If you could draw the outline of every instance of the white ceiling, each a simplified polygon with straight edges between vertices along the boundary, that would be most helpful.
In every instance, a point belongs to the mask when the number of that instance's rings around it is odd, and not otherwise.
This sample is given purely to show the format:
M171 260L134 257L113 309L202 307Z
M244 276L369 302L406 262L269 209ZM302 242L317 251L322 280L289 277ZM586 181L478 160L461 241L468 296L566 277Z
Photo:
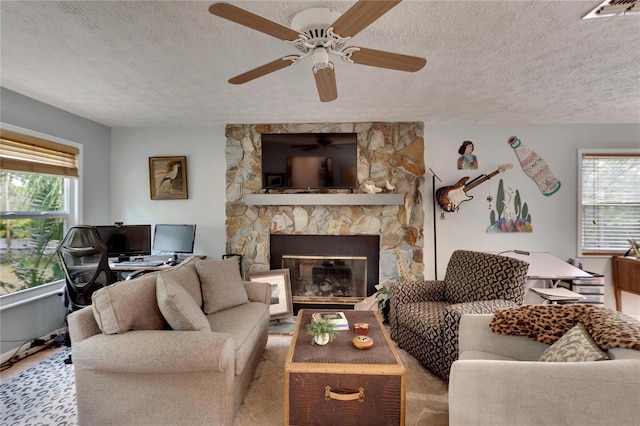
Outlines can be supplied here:
M314 83L310 59L242 85L230 85L227 79L297 50L282 41L212 15L207 10L212 1L1 1L1 86L111 127L206 126L217 123L348 122L371 121L423 121L427 123L640 123L640 16L580 19L602 1L404 1L356 36L348 44L428 58L426 67L414 74L346 63L334 58L339 96L335 102L320 103ZM323 6L345 11L355 1L233 1L235 5L287 26L293 16L305 8Z

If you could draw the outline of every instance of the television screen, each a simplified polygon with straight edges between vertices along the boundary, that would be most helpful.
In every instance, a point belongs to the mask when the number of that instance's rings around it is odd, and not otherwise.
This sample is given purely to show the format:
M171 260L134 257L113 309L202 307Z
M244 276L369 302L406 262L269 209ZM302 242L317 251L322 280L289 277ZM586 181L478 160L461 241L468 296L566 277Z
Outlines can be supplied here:
M110 225L105 226L96 226L99 236L108 248L108 257L117 257L121 260L128 260L128 256L142 256L151 254L151 225L124 225L120 226Z
M338 188L355 189L357 185L357 133L284 133L282 134L262 134L262 166L263 188L268 189L280 188L285 189L313 189Z
M196 224L157 224L155 228L153 244L153 251L160 253L193 253L193 249L194 245L196 228Z

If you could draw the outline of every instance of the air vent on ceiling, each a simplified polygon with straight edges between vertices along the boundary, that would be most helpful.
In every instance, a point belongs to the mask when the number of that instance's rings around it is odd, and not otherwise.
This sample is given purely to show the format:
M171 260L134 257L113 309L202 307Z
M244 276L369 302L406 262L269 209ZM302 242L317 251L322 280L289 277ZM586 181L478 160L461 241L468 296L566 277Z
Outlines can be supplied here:
M630 15L640 15L640 0L606 0L582 18L586 19L602 17L623 16Z

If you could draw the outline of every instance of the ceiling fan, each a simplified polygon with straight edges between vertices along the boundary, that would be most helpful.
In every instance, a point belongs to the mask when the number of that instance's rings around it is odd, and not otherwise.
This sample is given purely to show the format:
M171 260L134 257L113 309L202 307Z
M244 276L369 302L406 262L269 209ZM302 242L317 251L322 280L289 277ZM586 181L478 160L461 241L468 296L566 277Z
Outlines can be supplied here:
M418 57L354 46L347 47L345 43L402 1L400 0L360 0L343 14L337 11L325 8L313 8L302 11L292 19L291 28L282 25L228 3L215 3L209 7L209 12L215 15L293 44L302 53L283 57L229 79L230 84L242 84L297 63L308 56L312 56L314 78L321 102L329 102L338 98L334 65L329 59L330 54L337 55L347 62L410 72L415 72L426 66L426 59Z

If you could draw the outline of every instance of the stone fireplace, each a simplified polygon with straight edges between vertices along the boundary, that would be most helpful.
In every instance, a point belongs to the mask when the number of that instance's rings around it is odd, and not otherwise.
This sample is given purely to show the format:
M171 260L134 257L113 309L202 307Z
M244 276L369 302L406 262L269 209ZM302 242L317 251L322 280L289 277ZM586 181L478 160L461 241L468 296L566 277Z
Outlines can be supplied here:
M302 274L306 284L313 282L314 270L317 284L320 274L325 274L320 287L328 289L331 281L336 281L336 290L327 290L326 296L331 299L341 292L348 292L349 301L362 298L375 292L374 285L405 279L423 279L423 225L424 153L423 122L400 123L367 123L287 124L248 124L226 125L226 215L227 253L242 254L244 273L283 268L282 255L315 256L317 263L295 263L295 274ZM266 191L262 188L261 155L261 133L326 133L357 133L358 145L357 179L361 189L354 194L341 189L317 191L312 194L296 194L294 190ZM369 254L348 251L356 243L329 239L334 248L318 250L316 242L296 253L282 253L281 236L339 237L366 236ZM344 257L366 257L366 292L364 296L354 288L347 289L340 274L346 271ZM365 181L372 182L383 191L376 194L363 194L362 185ZM354 264L349 267L351 276L359 274L360 265ZM387 180L396 188L391 190L385 188ZM299 248L305 246L301 243L295 243Z

